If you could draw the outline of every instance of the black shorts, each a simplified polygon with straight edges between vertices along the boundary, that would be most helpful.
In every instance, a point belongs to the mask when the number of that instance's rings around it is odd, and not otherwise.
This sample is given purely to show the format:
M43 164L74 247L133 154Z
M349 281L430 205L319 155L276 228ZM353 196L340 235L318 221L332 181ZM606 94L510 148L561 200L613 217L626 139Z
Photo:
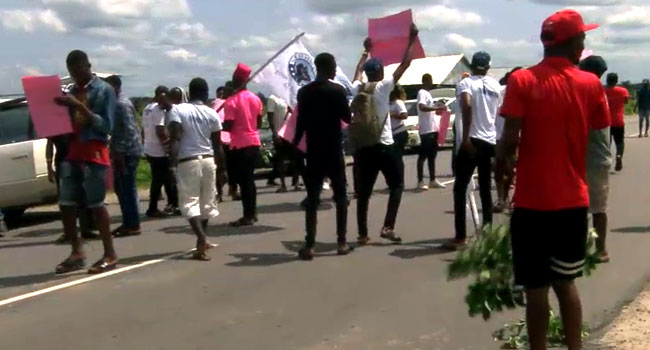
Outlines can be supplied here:
M540 288L549 286L553 281L562 280L572 280L578 277L582 276L585 259L588 230L588 208L581 208L553 211L538 211L519 208L515 208L512 215L510 228L515 278L515 284L529 288Z

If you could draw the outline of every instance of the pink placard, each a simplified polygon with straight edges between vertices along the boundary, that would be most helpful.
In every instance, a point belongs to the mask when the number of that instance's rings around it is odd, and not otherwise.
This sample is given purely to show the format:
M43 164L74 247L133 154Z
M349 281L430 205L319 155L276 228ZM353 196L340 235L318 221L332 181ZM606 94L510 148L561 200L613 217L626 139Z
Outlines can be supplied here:
M446 110L440 113L440 128L438 136L438 144L441 145L445 143L446 138L450 122L450 120L451 114L449 110Z
M293 109L293 113L289 114L284 124L278 132L278 135L285 140L293 144L297 125L298 108L297 106ZM306 137L304 134L297 148L305 154L307 150Z
M369 19L368 35L372 40L373 44L373 48L371 53L372 57L379 58L386 65L388 65L401 62L408 44L408 40L410 31L410 27L413 22L412 12L410 9L400 13L381 18ZM419 38L417 38L413 48L413 59L417 59L426 57Z
M68 109L66 107L55 104L54 98L58 96L62 96L61 81L58 76L28 76L22 78L22 82L28 104L28 108L36 133L40 138L44 138L72 133L73 129Z

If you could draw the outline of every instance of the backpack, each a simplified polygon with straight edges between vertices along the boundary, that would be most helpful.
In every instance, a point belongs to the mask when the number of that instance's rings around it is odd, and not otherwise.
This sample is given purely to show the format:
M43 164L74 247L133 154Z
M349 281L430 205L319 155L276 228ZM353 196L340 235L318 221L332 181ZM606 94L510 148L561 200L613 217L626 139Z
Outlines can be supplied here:
M353 115L352 122L349 127L349 135L351 144L354 151L379 144L383 127L388 119L388 115L386 115L384 120L380 127L373 98L377 83L371 83L369 84L364 84L357 95L353 100L351 104L351 110Z

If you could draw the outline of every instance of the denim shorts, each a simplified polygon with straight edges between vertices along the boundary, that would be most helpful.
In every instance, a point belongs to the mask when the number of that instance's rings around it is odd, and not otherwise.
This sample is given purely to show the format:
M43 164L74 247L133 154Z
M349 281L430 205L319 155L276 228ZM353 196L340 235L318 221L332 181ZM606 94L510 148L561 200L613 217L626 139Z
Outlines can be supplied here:
M107 166L91 163L69 161L65 161L61 163L59 171L59 183L60 187L59 196L59 205L66 207L83 205L88 208L98 208L104 206L106 194L106 186Z

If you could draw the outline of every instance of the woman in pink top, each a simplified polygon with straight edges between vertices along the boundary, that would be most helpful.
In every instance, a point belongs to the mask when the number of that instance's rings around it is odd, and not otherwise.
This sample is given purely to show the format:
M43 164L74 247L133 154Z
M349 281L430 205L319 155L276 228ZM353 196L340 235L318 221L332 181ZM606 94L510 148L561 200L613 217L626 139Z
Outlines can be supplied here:
M255 161L259 154L259 149L261 145L258 128L261 122L263 106L260 98L245 88L251 73L251 68L240 63L233 74L232 82L235 93L226 100L224 109L225 113L224 130L230 132L230 150L235 180L240 187L243 207L243 217L231 223L232 226L251 226L257 221L256 206L256 188L254 180L254 167Z

